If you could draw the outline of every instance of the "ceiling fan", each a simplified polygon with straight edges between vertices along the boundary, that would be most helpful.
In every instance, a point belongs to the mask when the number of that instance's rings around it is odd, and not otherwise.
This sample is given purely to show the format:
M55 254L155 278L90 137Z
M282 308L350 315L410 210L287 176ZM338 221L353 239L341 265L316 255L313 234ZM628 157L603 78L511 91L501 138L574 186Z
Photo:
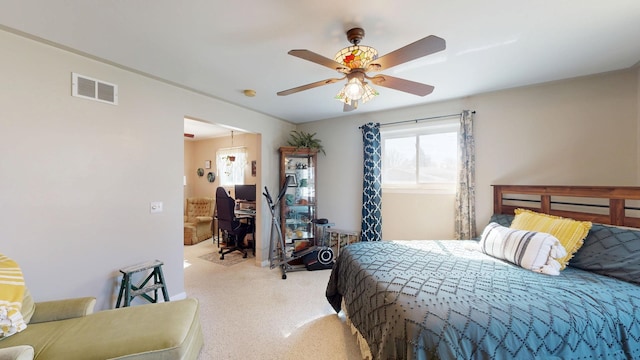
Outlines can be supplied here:
M335 61L305 49L288 51L288 54L313 62L337 71L345 75L344 77L327 79L278 92L277 95L284 96L325 85L334 83L346 79L347 83L335 97L344 103L343 111L349 111L357 109L359 100L363 104L379 94L364 80L370 80L373 84L425 97L433 91L433 86L382 74L370 76L366 73L385 70L397 65L444 50L446 46L445 39L432 35L405 46L383 56L379 57L376 49L368 46L359 45L365 34L363 28L353 28L346 32L348 41L353 45L340 50L335 56Z

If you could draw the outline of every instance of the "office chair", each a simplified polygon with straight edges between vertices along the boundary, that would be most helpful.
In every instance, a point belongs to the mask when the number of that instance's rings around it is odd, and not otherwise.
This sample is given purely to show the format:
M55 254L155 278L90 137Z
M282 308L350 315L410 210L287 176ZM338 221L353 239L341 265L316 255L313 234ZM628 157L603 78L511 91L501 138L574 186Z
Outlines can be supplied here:
M243 223L236 219L234 211L235 207L235 200L229 196L223 187L218 187L216 191L216 205L218 224L219 229L223 231L227 240L226 246L220 249L219 253L221 254L220 259L224 261L224 255L235 251L239 251L243 253L243 258L247 258L247 252L244 248L243 243L245 235L251 230L248 224ZM230 245L230 239L232 242Z

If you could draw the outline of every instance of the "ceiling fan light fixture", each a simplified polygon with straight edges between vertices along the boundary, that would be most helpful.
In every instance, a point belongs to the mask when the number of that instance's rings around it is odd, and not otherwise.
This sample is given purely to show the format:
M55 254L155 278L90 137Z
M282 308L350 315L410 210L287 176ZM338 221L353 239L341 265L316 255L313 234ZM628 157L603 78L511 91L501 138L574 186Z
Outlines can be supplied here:
M353 105L356 109L358 101L361 103L365 103L380 94L366 82L362 84L362 95L357 98L349 97L346 90L350 84L345 85L339 92L334 98L346 104ZM359 83L359 79L355 79L358 81Z
M348 81L343 90L345 94L345 96L353 100L359 100L364 95L365 91L364 87L362 83L358 78L354 77Z
M368 83L364 83L364 93L360 100L362 102L360 103L365 103L372 99L374 97L379 95L379 94L375 89L368 85Z
M378 58L378 54L377 50L371 47L367 46L356 45L344 48L335 54L335 61L351 69L361 68L365 68L373 61Z
M347 104L351 103L351 99L349 99L346 95L343 87L338 93L337 95L336 93L335 99L342 102Z

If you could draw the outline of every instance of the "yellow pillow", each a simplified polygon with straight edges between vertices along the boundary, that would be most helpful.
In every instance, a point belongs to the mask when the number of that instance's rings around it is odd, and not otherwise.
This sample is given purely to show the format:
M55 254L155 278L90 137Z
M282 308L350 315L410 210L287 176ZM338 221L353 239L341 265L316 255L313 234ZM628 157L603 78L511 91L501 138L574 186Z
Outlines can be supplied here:
M583 244L583 240L587 235L593 223L586 221L578 221L571 219L539 213L524 209L516 209L514 219L510 227L513 229L548 233L556 237L567 251L567 255L561 258L556 259L561 265L561 270L565 268L569 261Z

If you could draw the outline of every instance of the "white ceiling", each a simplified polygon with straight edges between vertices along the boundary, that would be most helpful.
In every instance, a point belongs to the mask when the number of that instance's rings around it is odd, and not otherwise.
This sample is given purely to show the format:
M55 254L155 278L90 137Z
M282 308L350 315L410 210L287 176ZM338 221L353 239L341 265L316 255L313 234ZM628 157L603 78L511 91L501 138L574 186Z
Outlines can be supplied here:
M0 0L0 26L11 31L23 32L91 55L274 117L297 123L344 116L342 104L333 98L343 84L337 83L282 97L275 95L278 91L341 75L332 70L286 54L290 49L307 49L331 59L339 49L349 46L345 31L356 26L364 28L366 34L362 44L374 46L381 56L433 33L447 41L447 50L388 69L382 73L435 86L435 91L424 98L378 86L380 95L355 111L360 113L409 106L471 95L484 92L626 68L640 62L640 0L531 0L527 1L499 0L411 0L395 1L375 0L363 1L237 0L233 1L173 0L137 0L133 1L99 0ZM251 98L243 95L243 89L256 89L257 95Z
M185 118L184 121L184 126L185 140L190 141L194 141L218 137L231 136L231 130L236 134L243 132L237 129L232 129L224 126L218 125L213 125L209 123L193 119ZM193 137L189 137L185 135L188 134L193 135Z

